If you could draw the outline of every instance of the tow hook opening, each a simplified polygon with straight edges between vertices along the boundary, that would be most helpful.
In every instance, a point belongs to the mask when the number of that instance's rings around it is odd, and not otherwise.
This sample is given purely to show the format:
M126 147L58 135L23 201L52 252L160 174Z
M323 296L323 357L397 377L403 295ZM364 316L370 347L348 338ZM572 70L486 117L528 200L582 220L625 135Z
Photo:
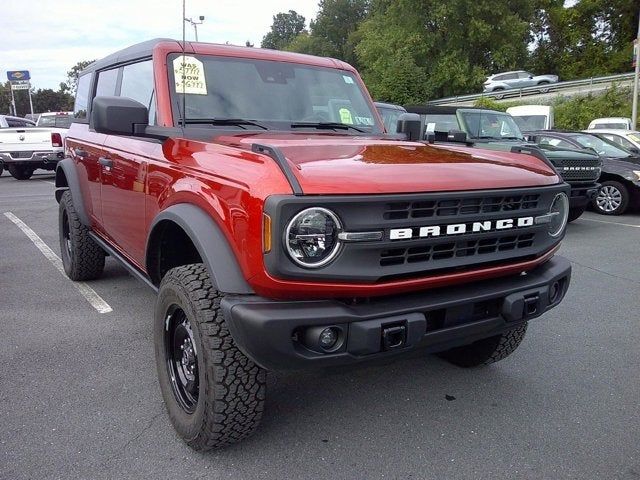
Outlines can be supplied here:
M524 316L526 317L534 315L538 312L539 304L539 297L536 293L532 295L524 296Z
M381 332L382 350L387 351L402 348L406 343L406 324L395 324L383 326Z

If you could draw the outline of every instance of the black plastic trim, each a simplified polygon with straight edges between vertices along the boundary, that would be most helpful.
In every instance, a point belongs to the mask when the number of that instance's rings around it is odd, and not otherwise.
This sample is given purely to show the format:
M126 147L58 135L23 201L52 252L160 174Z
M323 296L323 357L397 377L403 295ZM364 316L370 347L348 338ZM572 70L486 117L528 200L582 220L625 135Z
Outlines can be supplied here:
M88 233L92 239L104 250L112 257L118 261L132 276L150 288L156 293L158 292L158 287L152 283L150 279L146 274L130 263L130 262L105 240L94 232L92 231Z
M263 144L253 143L250 149L255 153L264 154L269 156L276 162L287 179L293 191L294 195L299 196L304 195L302 188L284 155L277 147Z
M85 209L76 168L71 158L65 158L57 163L55 181L55 197L58 204L65 190L70 190L74 207L82 224L90 228L91 223ZM62 179L63 175L66 179L66 184Z
M153 259L153 243L155 239L156 228L163 222L171 222L179 226L189 236L209 272L213 286L220 292L238 294L252 294L253 290L247 283L237 262L236 257L221 229L208 214L195 205L182 203L173 205L158 214L151 224L147 241L146 249L147 255L146 266L153 283L159 283L160 279L154 278Z
M259 365L269 370L292 370L313 367L325 367L358 363L421 349L432 352L440 351L500 333L539 316L560 303L569 286L571 273L571 263L563 257L555 256L544 264L525 274L406 294L366 299L353 304L332 300L304 301L275 301L253 296L227 296L220 303L235 342L246 355ZM296 334L308 327L335 326L346 332L346 347L340 351L323 353L313 351L296 342ZM404 323L407 328L406 346L386 353L376 341L376 332L391 323L395 325ZM550 286L559 281L563 292L550 303ZM473 315L474 308L485 301L490 306L486 314ZM438 312L445 322L439 327L430 326L430 321L438 318Z

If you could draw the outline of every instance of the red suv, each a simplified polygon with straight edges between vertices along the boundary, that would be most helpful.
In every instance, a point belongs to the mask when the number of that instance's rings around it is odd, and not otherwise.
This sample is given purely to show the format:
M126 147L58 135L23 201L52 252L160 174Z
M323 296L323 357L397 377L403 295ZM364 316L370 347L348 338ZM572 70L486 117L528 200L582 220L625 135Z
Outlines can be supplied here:
M66 140L66 158L58 164L56 179L62 258L67 275L76 281L98 278L108 254L158 293L154 323L156 357L160 385L171 421L186 443L197 449L220 447L244 438L256 428L264 411L266 371L338 366L398 355L417 349L436 353L466 368L490 363L510 355L522 341L529 320L558 305L568 288L571 269L568 260L555 255L566 228L569 188L548 163L528 155L408 141L387 134L362 81L352 66L337 60L261 49L196 43L156 40L129 47L90 65L79 77L74 120ZM400 131L411 134L416 119L409 114L400 120Z

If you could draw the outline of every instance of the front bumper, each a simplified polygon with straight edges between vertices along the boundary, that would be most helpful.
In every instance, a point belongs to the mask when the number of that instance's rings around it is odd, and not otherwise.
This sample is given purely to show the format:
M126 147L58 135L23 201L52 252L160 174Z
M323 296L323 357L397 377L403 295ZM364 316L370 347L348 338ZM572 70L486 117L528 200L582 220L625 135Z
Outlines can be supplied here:
M596 195L600 184L590 184L588 185L571 185L570 199L569 204L571 208L578 207L586 207Z
M569 261L556 255L544 264L521 275L414 293L371 299L365 302L350 304L336 300L308 301L275 301L253 296L226 296L221 303L225 318L238 347L257 364L268 370L289 370L350 364L403 354L419 348L431 352L440 351L498 334L538 316L560 303L569 285L571 268ZM308 332L318 332L326 327L335 327L339 333L339 342L331 352L322 352L307 344ZM383 336L390 329L402 330L403 340L399 346L390 349ZM561 288L551 301L552 289Z

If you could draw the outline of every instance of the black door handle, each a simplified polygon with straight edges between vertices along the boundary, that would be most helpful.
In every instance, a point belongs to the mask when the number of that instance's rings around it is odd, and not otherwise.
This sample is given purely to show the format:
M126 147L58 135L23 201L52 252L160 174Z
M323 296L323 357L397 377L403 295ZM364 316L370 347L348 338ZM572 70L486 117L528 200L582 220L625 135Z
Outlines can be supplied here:
M109 158L104 157L100 157L98 161L99 161L99 164L107 168L111 168L113 165L113 161Z
M79 157L84 158L88 155L86 151L79 148L75 148L74 151L75 155Z

